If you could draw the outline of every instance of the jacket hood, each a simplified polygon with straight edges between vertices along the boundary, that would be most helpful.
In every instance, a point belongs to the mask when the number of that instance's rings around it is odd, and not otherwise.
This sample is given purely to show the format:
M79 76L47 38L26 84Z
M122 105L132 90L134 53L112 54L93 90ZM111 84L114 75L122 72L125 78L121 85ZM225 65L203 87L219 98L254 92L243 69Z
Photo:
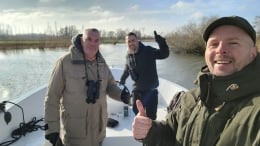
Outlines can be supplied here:
M79 34L71 38L72 46L70 47L71 59L73 64L84 64L84 60L85 62L83 55L83 49L81 44L81 40L82 34ZM96 55L97 57L98 62L105 62L104 58L103 57L100 52L99 50ZM87 59L86 61L88 62Z
M218 77L211 74L208 69L207 66L204 66L198 76L199 83L201 92L201 99L207 101L209 97L216 97L222 101L228 101L244 97L250 96L256 94L260 92L260 88L259 84L260 80L259 76L260 72L260 57L259 53L258 53L254 61L252 62L243 69L231 75L222 77Z
M78 34L78 35L72 37L71 41L73 46L80 50L81 51L82 50L81 41L82 34Z

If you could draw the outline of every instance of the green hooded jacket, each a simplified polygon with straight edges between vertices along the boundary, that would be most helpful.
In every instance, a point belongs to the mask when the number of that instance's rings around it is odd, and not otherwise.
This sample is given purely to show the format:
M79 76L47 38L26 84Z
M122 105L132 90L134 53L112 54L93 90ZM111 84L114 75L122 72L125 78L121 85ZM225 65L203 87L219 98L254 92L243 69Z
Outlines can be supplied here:
M171 111L167 116L165 121L157 122L159 121L153 121L152 126L147 136L143 141L146 144L150 146L260 146L260 65L260 56L258 52L256 59L242 70L231 75L223 77L217 77L212 75L204 68L199 76L199 87L196 88L185 93L180 97L180 101L176 108Z

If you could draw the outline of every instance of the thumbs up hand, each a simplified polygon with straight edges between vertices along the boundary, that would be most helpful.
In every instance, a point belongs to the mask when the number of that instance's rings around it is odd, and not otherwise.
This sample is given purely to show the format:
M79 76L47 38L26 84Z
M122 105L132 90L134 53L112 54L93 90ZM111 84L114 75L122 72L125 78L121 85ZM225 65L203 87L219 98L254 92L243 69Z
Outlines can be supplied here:
M136 104L139 112L134 119L133 124L132 122L132 127L133 137L136 139L141 140L139 139L144 139L147 135L152 125L152 121L151 119L147 117L146 112L140 100L136 100Z
M139 111L137 115L147 117L146 112L141 101L140 100L136 100L136 104L138 111Z

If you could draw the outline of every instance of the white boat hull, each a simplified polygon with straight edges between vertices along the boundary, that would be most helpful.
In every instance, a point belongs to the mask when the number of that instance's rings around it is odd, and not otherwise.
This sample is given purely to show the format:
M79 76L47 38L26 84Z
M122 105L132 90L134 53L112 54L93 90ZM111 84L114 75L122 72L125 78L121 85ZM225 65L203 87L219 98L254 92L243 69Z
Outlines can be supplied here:
M107 127L106 136L102 146L141 146L142 144L134 139L131 132L133 118L135 116L130 106L129 107L128 117L123 117L123 106L127 106L121 102L116 101L108 97L108 113L110 117L119 121L119 126L112 128ZM47 89L47 85L45 85L19 98L15 101L11 101L20 105L24 109L25 122L30 122L34 116L38 120L43 118L44 108L44 99ZM159 94L159 102L158 106L157 119L160 120L164 119L167 112L166 108L168 104L176 92L183 90L186 91L186 89L176 84L161 78L160 79L160 84L158 88ZM0 114L0 126L1 124L0 133L0 143L11 139L10 136L12 131L18 128L20 123L22 122L22 117L21 110L15 106L8 104L7 109L12 115L12 121L7 125L4 120L4 115L2 111ZM44 131L39 129L40 130L28 133L19 140L11 145L14 146L52 146L49 142L45 140L44 135ZM112 72L116 80L118 80L122 73L121 69L112 68ZM129 78L126 82L126 84L129 88L131 92L131 82ZM39 125L45 125L42 121Z

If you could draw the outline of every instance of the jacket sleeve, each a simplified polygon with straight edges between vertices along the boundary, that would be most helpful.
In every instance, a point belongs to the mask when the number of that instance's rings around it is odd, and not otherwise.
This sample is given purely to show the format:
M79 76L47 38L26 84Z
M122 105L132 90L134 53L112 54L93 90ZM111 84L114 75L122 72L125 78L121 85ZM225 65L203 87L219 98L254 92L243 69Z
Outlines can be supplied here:
M129 71L128 65L126 64L120 79L120 81L126 82L124 81L128 78L129 74L128 69Z
M167 115L167 120L165 121L154 121L152 122L152 126L147 136L143 141L147 146L159 145L166 146L170 146L174 145L175 141L176 141L175 136L176 138L176 132L177 126L175 117L176 115L172 112Z
M156 59L164 59L168 57L169 55L169 48L166 41L165 41L161 43L158 43L158 45L160 49L156 49L155 55Z
M109 73L108 78L108 82L107 86L106 91L109 96L110 97L116 100L121 101L121 89L118 87L116 82L114 78L110 69L108 67Z
M152 127L151 128L143 142L149 144L156 144L165 146L180 145L182 144L185 133L185 128L190 115L197 103L196 104L196 99L197 93L191 90L182 94L179 98L180 98L180 102L175 107L172 111L167 114L166 119L165 121L153 121Z
M46 134L49 134L55 132L59 132L60 130L60 110L59 112L60 106L60 99L62 96L62 92L64 88L64 83L62 67L62 59L58 60L50 78L46 96L45 99L45 123L48 124L48 129L46 130Z

